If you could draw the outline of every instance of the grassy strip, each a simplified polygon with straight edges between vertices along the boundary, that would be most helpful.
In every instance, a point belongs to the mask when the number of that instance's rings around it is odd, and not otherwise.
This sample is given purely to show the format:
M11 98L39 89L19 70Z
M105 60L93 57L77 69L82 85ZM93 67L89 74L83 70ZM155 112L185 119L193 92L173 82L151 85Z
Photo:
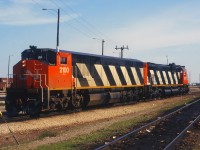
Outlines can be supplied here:
M115 123L107 128L94 132L88 135L84 135L80 137L71 139L67 141L60 142L55 144L46 145L36 148L39 150L45 150L64 149L68 150L76 149L74 150L83 149L84 146L88 147L87 145L94 145L92 144L99 143L103 143L104 139L105 140L112 135L118 135L122 133L125 133L131 127L138 124L138 122L141 122L146 121L150 118L146 117L144 117L138 118L140 117L116 123ZM88 144L86 145L84 144Z
M55 144L46 145L38 147L37 150L45 150L64 149L76 149L87 149L92 147L92 145L104 143L102 142L105 141L110 137L117 135L121 135L128 132L130 129L137 125L141 123L146 122L155 118L158 116L162 116L165 113L177 107L181 107L180 106L193 100L194 99L186 99L188 100L183 100L177 103L175 103L160 109L160 110L153 112L152 112L149 114L144 115L134 118L123 121L118 122L113 124L105 129L99 130L88 135L83 135L79 137L73 138L67 141L63 141Z
M46 137L56 137L57 133L55 132L49 131L45 131L43 132L39 135L38 140L41 140Z

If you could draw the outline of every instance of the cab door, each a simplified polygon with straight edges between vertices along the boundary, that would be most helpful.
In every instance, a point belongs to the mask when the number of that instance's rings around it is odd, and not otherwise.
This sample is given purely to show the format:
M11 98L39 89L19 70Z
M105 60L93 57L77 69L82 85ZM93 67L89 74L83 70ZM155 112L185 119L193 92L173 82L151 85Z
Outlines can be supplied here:
M54 89L71 89L72 87L72 57L71 53L62 52L58 52L56 58L56 65L49 68L49 88Z

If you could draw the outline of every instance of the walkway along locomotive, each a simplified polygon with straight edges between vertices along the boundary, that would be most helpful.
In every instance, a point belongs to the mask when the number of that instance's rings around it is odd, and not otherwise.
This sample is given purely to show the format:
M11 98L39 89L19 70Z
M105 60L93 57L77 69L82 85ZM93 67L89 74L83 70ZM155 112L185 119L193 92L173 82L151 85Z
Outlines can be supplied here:
M21 59L17 64L13 66L13 83L11 87L7 89L7 96L5 102L6 108L8 115L13 116L17 115L21 110L31 116L38 116L42 110L56 110L60 111L73 108L83 108L91 105L106 104L111 103L153 98L169 96L179 94L184 94L189 91L188 84L187 72L184 66L172 64L166 65L148 63L133 59L124 59L113 57L82 53L62 50L58 52L54 49L42 48L38 48L33 46L28 49L24 50L21 55Z

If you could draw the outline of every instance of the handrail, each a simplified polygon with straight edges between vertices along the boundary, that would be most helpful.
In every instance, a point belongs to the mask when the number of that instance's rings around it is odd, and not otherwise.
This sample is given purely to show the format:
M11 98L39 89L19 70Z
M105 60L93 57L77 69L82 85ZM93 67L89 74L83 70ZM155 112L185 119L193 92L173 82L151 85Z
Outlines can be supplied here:
M46 86L47 90L47 94L48 104L47 103L49 109L49 86L47 85L47 81L46 74L18 74L21 76L33 76L31 77L35 76L39 76L39 79L41 91L41 97L42 103L44 98L43 93L42 78L43 75L45 80L44 85ZM17 74L8 74L10 75L17 76ZM26 78L23 78L23 80L26 80Z

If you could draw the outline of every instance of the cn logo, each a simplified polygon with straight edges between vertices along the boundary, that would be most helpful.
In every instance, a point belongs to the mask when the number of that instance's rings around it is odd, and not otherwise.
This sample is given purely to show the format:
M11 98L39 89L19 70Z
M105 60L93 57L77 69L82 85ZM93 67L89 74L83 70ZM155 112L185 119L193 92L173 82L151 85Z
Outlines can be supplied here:
M36 70L36 74L33 74L30 70L26 70L26 71L25 75L21 74L20 73L19 79L22 80L26 80L28 76L30 76L34 78L35 80L39 79L39 70Z

